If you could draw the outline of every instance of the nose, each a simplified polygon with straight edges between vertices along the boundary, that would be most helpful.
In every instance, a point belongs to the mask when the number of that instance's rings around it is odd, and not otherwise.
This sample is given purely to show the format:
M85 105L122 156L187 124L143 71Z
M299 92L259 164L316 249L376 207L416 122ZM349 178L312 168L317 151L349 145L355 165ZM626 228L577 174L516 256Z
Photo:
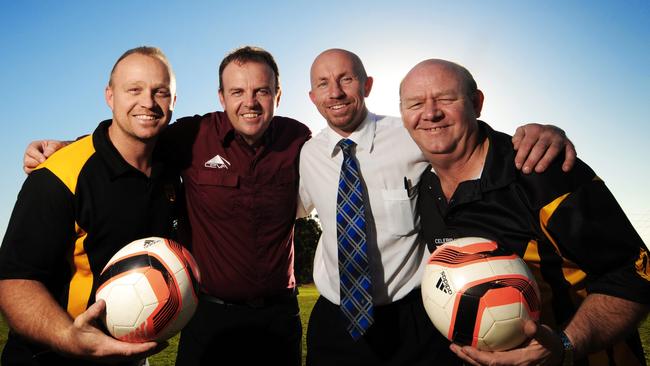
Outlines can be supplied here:
M152 91L148 92L140 93L140 97L138 101L141 106L150 109L155 105L154 91Z
M255 93L245 93L244 100L244 105L248 107L252 107L256 105L257 105L257 99Z
M432 121L438 121L442 118L443 114L441 109L438 106L437 102L433 99L427 99L424 106L424 110L423 115L424 119Z
M334 99L338 99L344 96L345 94L340 86L338 82L333 82L328 85L328 91L329 97Z

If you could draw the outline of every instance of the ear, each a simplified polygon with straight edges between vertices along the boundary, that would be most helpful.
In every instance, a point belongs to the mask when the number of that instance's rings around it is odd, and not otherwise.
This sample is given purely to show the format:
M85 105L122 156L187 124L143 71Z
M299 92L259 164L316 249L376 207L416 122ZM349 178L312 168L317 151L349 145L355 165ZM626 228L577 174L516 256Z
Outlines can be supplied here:
M364 97L368 97L371 91L373 84L373 78L370 76L368 76L364 84Z
M177 98L176 94L174 94L172 100L171 104L170 105L170 110L172 110L172 112L174 108L176 103Z
M473 102L473 108L477 118L480 117L484 100L484 95L481 90L477 90L475 96L473 99L472 104Z
M225 97L224 99L223 91L220 89L219 88L218 95L219 99L223 110L225 111Z
M316 103L316 96L312 90L310 90L308 94L310 99L314 105L318 105Z
M110 109L113 110L113 105L114 105L113 101L113 97L114 97L112 89L110 86L106 86L105 91L105 100Z
M282 93L282 90L279 88L275 97L275 100L276 108L279 107L281 97Z

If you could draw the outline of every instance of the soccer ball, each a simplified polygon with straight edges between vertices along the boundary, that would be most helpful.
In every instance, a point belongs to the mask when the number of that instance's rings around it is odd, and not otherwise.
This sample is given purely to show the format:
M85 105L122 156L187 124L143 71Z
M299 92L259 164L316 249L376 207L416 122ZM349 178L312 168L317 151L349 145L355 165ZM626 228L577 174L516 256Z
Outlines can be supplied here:
M198 267L190 253L179 244L171 240L157 237L149 237L131 242L118 251L109 261L99 277L95 300L103 299L106 303L106 311L103 320L109 333L117 339L130 342L163 341L173 336L181 330L192 317L198 304L198 286L200 279Z
M430 257L424 269L422 284L422 296L425 309L434 326L451 341L463 345L470 345L481 350L492 351L501 351L514 348L526 340L523 328L524 320L529 319L538 321L540 313L540 291L529 268L521 258L498 246L496 242L484 238L468 237L447 242L436 249Z

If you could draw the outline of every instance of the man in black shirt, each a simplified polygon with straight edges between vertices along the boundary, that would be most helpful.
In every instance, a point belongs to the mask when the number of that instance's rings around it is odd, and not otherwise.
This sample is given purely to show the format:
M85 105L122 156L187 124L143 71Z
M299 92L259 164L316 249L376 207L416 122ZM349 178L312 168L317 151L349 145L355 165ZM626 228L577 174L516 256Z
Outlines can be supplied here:
M650 297L650 273L643 263L649 257L646 247L601 179L579 159L571 172L564 173L556 161L542 174L523 175L510 164L514 155L509 136L492 130L486 123L478 120L484 98L470 73L462 66L443 60L427 60L417 65L407 74L400 87L401 112L404 125L432 165L424 171L419 187L418 207L421 215L422 237L432 251L438 244L461 237L478 236L493 240L523 257L534 273L542 291L542 325L527 322L526 331L531 340L515 350L491 353L452 344L451 349L463 360L472 364L568 364L593 365L599 364L644 365L644 356L636 328L648 312Z
M11 328L8 340L2 354L2 365L90 365L101 362L141 363L145 357L158 351L161 346L153 342L136 344L119 341L103 333L95 323L105 309L104 301L94 302L97 278L108 260L123 246L136 239L151 236L171 237L175 229L174 215L176 196L175 179L164 172L164 166L153 157L153 150L158 136L170 120L175 100L175 80L168 60L158 48L140 47L128 51L119 58L112 71L104 96L114 116L99 125L93 134L80 139L60 150L28 176L19 195L0 250L0 309Z

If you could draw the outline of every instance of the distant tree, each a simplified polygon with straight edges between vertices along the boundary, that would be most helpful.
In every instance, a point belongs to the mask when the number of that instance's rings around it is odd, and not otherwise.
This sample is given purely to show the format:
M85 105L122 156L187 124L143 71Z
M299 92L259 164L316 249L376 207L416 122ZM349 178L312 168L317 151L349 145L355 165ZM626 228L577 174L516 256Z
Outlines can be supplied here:
M295 273L297 284L305 284L313 282L313 260L317 244L322 231L317 215L311 215L305 218L296 219L294 233L295 255Z

